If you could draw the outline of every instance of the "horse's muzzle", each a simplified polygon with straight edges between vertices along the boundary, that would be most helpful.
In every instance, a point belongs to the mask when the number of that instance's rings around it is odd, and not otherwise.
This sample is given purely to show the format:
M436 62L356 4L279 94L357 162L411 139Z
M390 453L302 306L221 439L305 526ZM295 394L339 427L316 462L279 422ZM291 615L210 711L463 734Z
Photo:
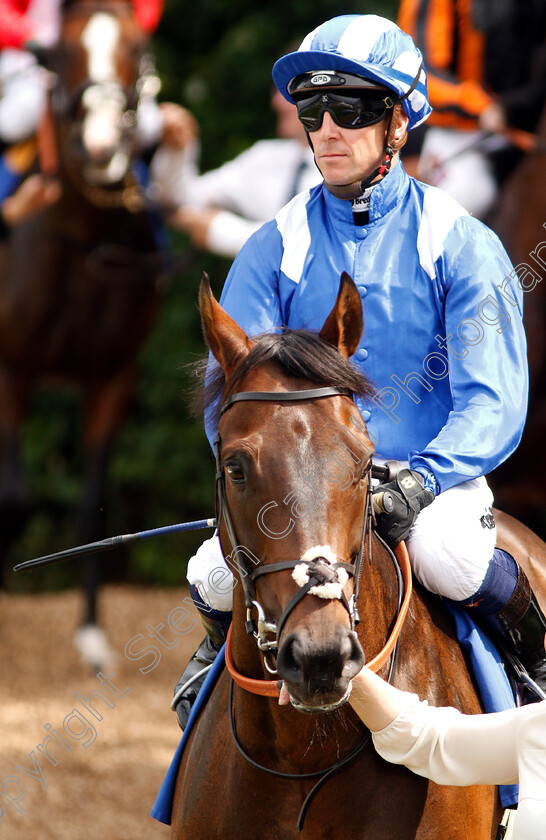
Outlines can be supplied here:
M306 630L296 630L290 633L280 646L277 659L277 668L279 676L284 682L289 693L292 705L302 711L315 712L330 711L341 705L348 699L350 692L350 681L360 670L364 663L364 654L356 633L346 627L339 626L329 629L328 638L319 643L313 638L313 634Z

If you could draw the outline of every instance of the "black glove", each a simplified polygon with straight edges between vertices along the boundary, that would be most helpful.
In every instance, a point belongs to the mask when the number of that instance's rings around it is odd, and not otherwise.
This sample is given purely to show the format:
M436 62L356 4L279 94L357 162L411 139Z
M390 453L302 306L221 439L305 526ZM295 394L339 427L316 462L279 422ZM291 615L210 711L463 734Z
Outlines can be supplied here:
M424 488L424 477L418 472L403 467L397 474L394 480L380 485L374 490L374 506L376 510L376 529L378 533L391 547L395 546L408 535L419 512L433 501L435 497L433 493Z

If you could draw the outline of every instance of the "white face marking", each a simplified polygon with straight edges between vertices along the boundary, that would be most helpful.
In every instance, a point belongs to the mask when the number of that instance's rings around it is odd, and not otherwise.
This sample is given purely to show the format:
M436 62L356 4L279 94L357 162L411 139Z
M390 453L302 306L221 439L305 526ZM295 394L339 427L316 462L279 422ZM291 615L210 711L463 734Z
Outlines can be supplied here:
M99 82L116 79L115 54L120 35L120 24L112 15L101 12L92 15L82 34L82 43L88 51L88 76L90 80Z
M98 12L92 15L82 34L81 40L88 53L88 80L94 83L87 88L82 97L82 103L86 110L82 131L82 142L90 157L96 163L87 165L87 178L92 183L115 183L123 178L130 162L127 153L119 150L121 139L120 120L126 106L126 97L117 79L115 58L121 34L121 28L118 20L109 14Z

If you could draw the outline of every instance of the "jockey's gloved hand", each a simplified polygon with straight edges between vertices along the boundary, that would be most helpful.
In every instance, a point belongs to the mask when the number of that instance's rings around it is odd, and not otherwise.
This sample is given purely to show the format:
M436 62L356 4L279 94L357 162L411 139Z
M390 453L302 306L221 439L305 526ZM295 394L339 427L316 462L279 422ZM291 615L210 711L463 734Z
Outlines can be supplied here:
M374 507L376 511L376 529L378 533L391 547L395 546L408 535L419 512L434 500L435 494L424 488L424 478L419 472L405 468L398 472L394 480L377 486L374 491Z

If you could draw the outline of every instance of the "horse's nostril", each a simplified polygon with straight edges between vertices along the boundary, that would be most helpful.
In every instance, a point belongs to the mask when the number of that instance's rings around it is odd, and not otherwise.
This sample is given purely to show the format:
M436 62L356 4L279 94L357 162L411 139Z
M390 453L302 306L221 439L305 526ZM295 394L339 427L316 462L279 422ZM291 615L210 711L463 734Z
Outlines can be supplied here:
M277 668L279 675L288 682L294 684L300 682L303 676L302 665L302 654L301 647L296 637L290 636L280 648L277 660Z

